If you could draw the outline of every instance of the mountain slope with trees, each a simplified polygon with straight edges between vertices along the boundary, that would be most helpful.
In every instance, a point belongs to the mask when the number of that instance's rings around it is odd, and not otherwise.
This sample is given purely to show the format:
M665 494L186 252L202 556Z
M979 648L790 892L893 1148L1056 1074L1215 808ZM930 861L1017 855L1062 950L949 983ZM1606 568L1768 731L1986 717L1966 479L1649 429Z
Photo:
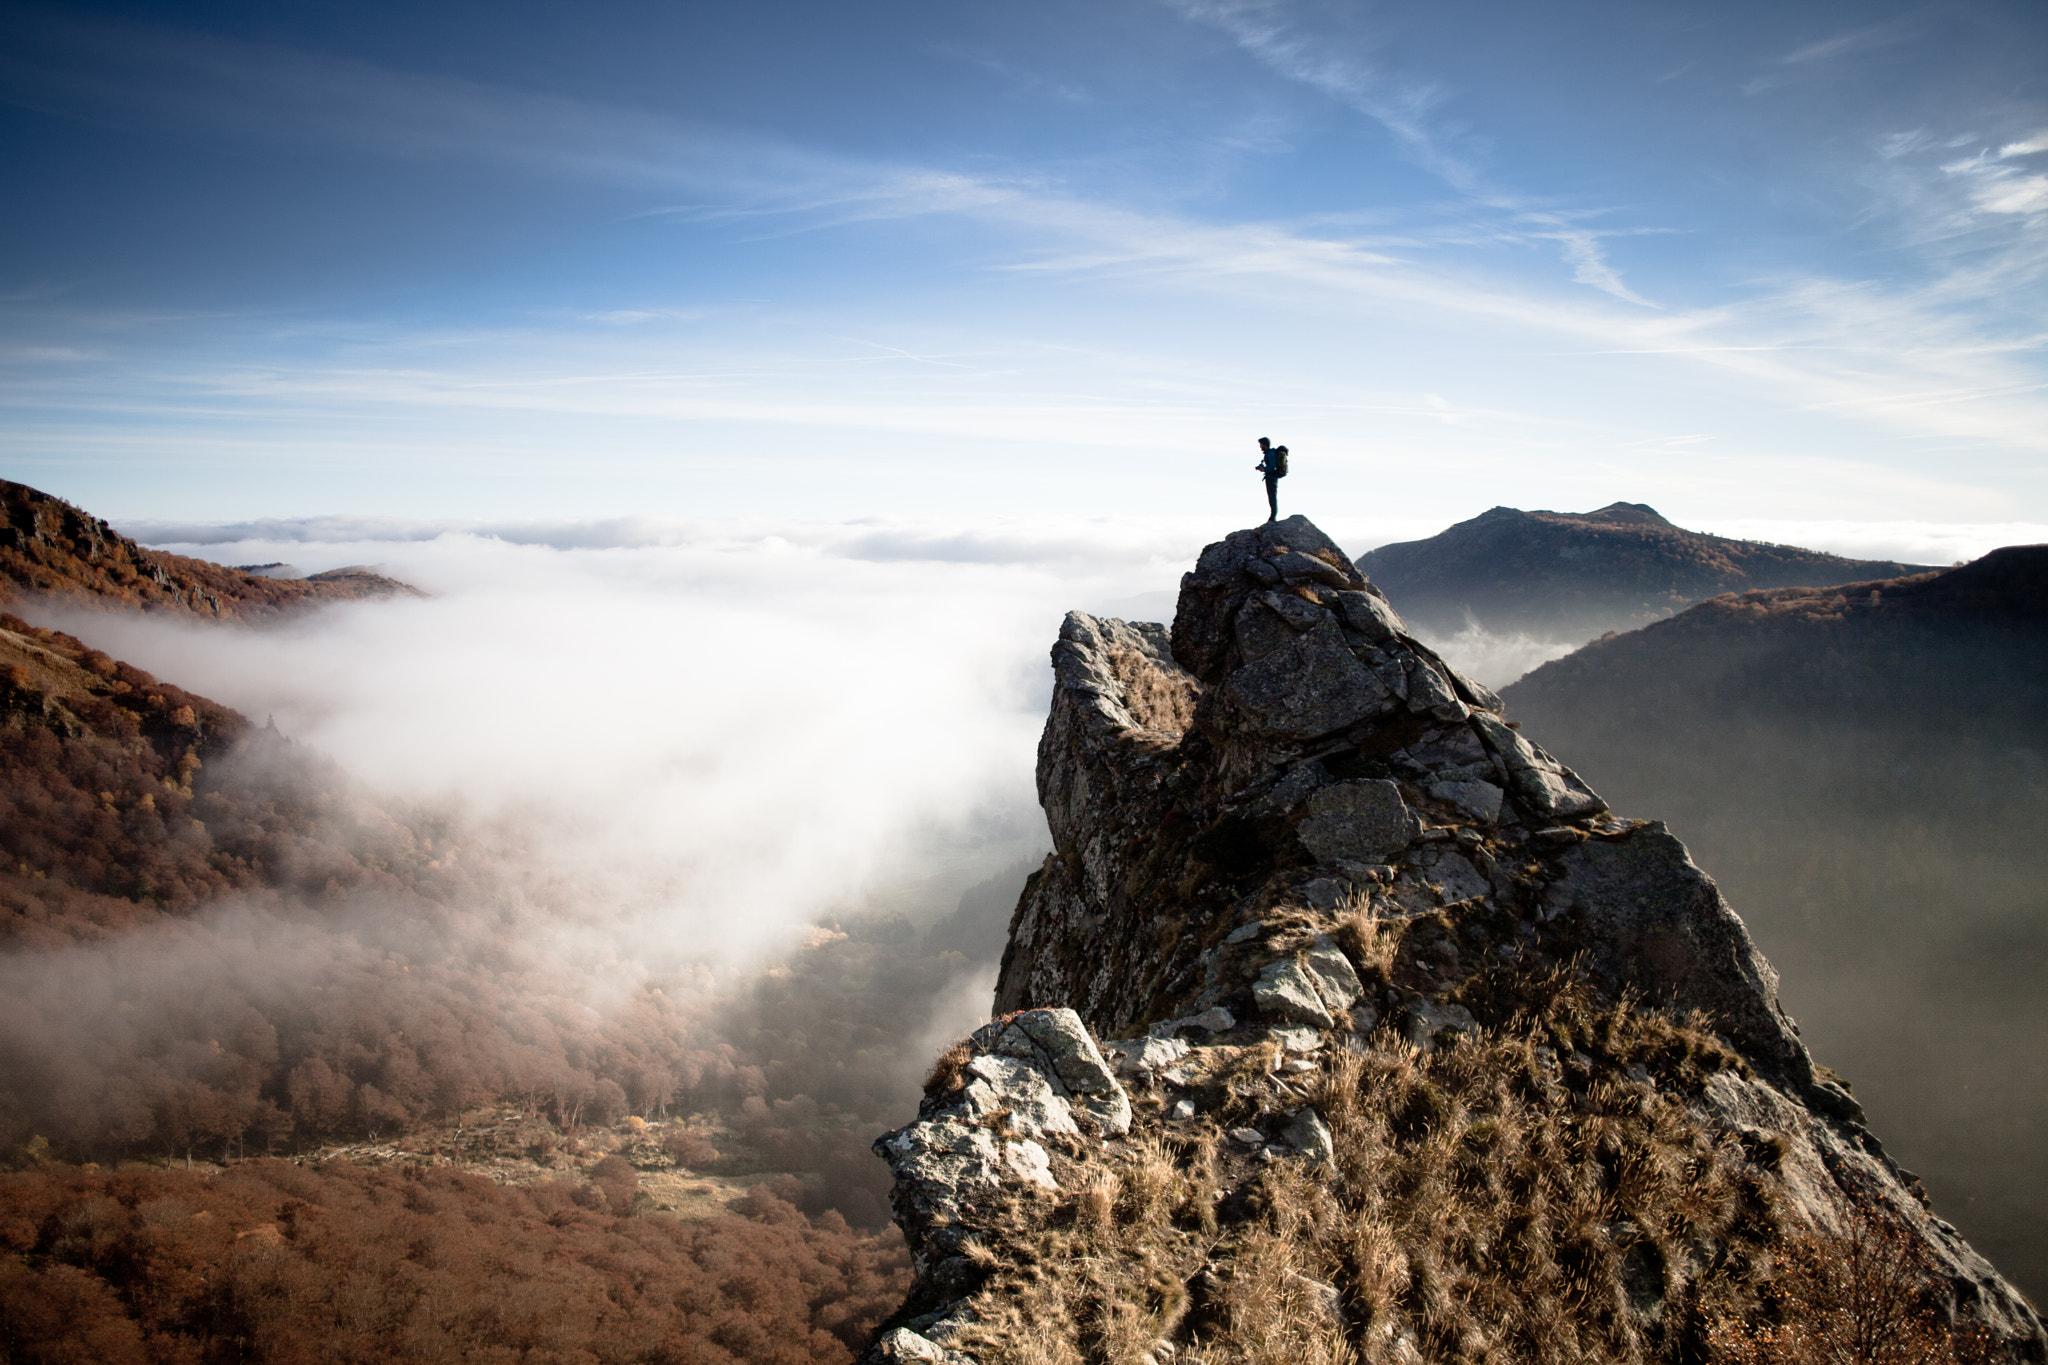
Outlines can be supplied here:
M846 1361L908 1279L901 1239L887 1226L886 1173L866 1148L885 1116L915 1094L931 1012L993 959L990 936L1022 873L968 891L957 914L929 929L881 906L822 925L757 975L716 982L687 964L614 990L548 947L556 932L604 931L607 911L456 816L370 793L327 757L31 617L48 604L81 602L265 624L320 602L398 590L362 576L305 587L141 550L77 510L10 485L13 608L0 619L0 1350L10 1360L311 1359L381 1360L425 1351L455 1358Z

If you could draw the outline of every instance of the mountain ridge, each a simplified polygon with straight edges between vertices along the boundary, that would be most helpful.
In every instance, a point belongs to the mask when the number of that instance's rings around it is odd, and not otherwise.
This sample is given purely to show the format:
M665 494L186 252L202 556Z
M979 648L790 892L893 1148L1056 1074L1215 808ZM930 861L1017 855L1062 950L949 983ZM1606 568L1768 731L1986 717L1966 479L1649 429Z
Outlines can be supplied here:
M360 567L337 569L302 578L277 578L140 546L101 520L67 502L20 483L0 480L0 604L18 604L29 598L173 613L215 620L265 621L323 603L395 596L422 596L418 589Z
M1424 540L1383 545L1359 557L1359 569L1404 603L1404 614L1424 630L1452 635L1473 620L1488 631L1589 638L1610 630L1627 630L1723 592L1897 578L1937 567L1852 559L1799 548L1732 539L1678 528L1646 504L1617 502L1585 514L1496 507Z

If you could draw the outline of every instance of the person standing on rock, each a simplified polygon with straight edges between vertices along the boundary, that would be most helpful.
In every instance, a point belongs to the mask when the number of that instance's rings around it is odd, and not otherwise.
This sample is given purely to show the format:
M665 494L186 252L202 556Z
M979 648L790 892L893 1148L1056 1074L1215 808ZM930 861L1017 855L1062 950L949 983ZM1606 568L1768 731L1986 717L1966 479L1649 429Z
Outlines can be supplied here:
M1262 453L1262 461L1254 467L1263 473L1269 504L1269 521L1277 521L1277 481L1288 474L1288 449L1285 445L1272 446L1268 438L1262 437L1257 440Z

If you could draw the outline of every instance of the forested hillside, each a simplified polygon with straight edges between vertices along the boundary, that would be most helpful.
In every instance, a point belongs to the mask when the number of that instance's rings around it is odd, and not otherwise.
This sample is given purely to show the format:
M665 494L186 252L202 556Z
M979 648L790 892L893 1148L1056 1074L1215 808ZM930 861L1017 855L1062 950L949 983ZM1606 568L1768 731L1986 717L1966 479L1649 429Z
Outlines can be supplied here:
M265 1159L215 1173L130 1169L114 1173L58 1167L0 1176L0 1350L9 1361L74 1361L105 1365L242 1360L370 1365L396 1360L661 1362L676 1365L822 1365L849 1360L900 1297L908 1258L899 1240L858 1236L834 1216L812 1221L762 1187L728 1215L701 1222L618 1216L594 1186L554 1182L520 1190L447 1169L312 1169Z
M912 1087L925 1057L912 1055L932 1001L973 968L960 946L992 959L1007 892L977 893L977 911L932 936L885 912L821 927L774 972L710 991L694 979L644 981L609 1010L591 1011L576 977L514 927L587 913L566 890L525 876L445 815L373 798L324 757L66 635L0 616L6 725L0 725L0 1021L0 1138L12 1145L40 1137L59 1154L98 1161L151 1153L300 1151L333 1140L378 1137L508 1096L562 1124L706 1111L728 1115L769 1167L803 1174L811 1207L835 1206L869 1226L883 1222L880 1173L866 1152L867 1129Z

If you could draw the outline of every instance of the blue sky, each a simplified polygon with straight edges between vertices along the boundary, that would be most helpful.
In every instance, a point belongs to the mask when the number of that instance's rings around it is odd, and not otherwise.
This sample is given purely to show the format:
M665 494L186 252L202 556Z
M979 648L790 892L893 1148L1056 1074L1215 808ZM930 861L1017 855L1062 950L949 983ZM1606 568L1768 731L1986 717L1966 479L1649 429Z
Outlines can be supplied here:
M1322 517L1446 524L1496 504L1574 508L1646 500L1681 522L2048 523L2048 8L2038 4L1344 4L1097 0L1087 3L770 3L7 5L0 73L0 456L5 472L121 520L277 517L1169 517L1236 526L1262 513L1252 439L1266 433L1294 447L1288 506Z

